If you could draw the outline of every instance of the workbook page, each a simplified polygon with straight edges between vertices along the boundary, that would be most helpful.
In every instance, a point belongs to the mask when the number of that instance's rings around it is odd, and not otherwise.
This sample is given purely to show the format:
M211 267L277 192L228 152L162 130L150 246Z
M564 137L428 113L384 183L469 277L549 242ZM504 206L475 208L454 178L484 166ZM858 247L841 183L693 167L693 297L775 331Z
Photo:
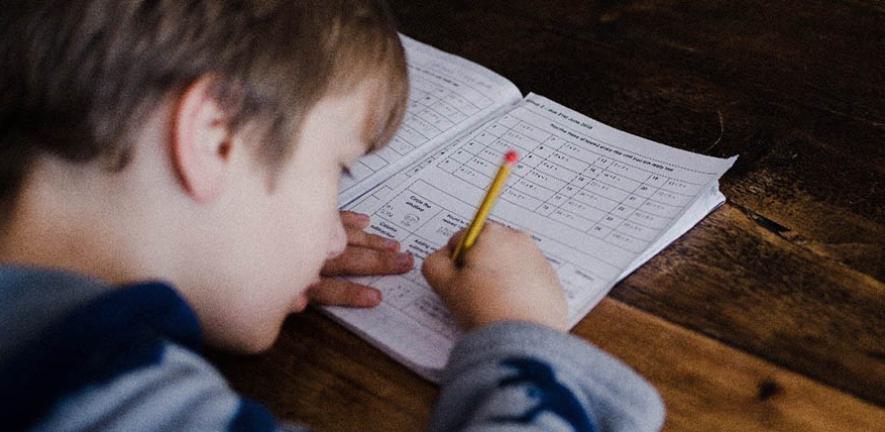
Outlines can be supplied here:
M345 204L410 163L417 160L435 147L448 142L457 135L468 131L496 112L518 103L522 96L514 84L503 77L477 64L416 41L405 36L400 36L406 52L411 90L406 114L402 126L387 146L376 152L360 159L351 169L351 175L342 177L339 204Z
M352 204L351 209L372 215L370 231L399 240L416 259L415 270L405 275L359 279L381 290L385 299L380 307L370 310L330 308L332 315L426 377L434 380L459 332L444 306L419 272L425 257L445 244L454 233L467 226L507 150L514 149L521 155L490 217L496 221L529 232L558 273L568 301L570 322L573 326L625 275L684 231L722 201L716 186L719 177L732 165L735 159L718 159L675 149L611 128L542 97L530 94L520 105L424 161L413 174L396 176Z

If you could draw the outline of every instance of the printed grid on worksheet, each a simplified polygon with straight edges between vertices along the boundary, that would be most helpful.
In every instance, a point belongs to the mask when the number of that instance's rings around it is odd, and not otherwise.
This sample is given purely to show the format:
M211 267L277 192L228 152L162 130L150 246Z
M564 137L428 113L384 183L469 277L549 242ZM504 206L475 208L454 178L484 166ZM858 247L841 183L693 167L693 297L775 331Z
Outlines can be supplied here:
M458 83L459 89L457 93L434 80L425 76L426 72L418 66L409 66L411 89L406 113L402 125L388 145L374 153L361 158L351 169L351 176L342 178L342 191L346 191L357 183L427 143L427 142L460 125L470 118L493 104L493 100L467 83Z
M487 188L506 151L513 148L521 154L520 162L515 166L501 199L524 210L592 236L634 257L646 249L695 197L704 185L678 180L620 160L616 161L590 148L538 127L551 122L521 107L480 130L463 143L450 146L417 165L422 166L428 161L481 191ZM374 278L364 281L382 290L386 304L412 318L415 322L448 338L454 337L455 327L446 309L429 288L420 272L420 267L425 257L443 245L455 233L467 225L477 203L470 203L429 183L416 167L417 180L393 196L389 188L383 187L362 201L380 200L385 203L372 214L373 223L370 231L396 239L417 259L415 269L405 275ZM570 315L580 311L589 292L602 289L614 277L601 275L595 270L544 252L559 275L569 301ZM606 262L607 256L596 257L609 269L604 272L617 275L625 264ZM583 252L552 238L532 233L542 243L557 242L579 253ZM560 130L569 130L566 124L556 124Z
M613 246L635 253L643 251L682 211L704 185L689 183L652 172L642 167L612 158L533 125L528 112L506 114L438 163L437 167L481 189L487 188L500 164L505 152L512 148L520 153L520 160L514 167L506 189L502 192L501 199L600 239ZM569 128L561 123L560 128Z
M473 205L429 183L423 179L419 179L395 195L385 195L383 205L371 214L372 224L367 231L399 240L404 250L412 254L415 259L415 268L406 274L367 278L361 281L382 290L385 304L413 319L417 323L447 338L453 338L456 330L448 311L426 283L420 269L425 258L444 245L458 231L466 227L469 222L469 214L474 210ZM601 290L609 279L560 257L547 254L547 258L559 275L572 313L578 312L582 305L576 300L583 297L580 290ZM535 234L538 240L548 244L557 240ZM362 211L361 204L357 204L353 210Z
M361 281L382 290L385 305L404 314L418 324L450 340L454 339L457 329L448 311L427 284L420 270L426 257L444 245L454 234L468 225L472 205L421 179L394 195L386 195L384 204L371 214L372 224L368 231L399 240L403 249L415 257L415 268L406 274L371 278ZM585 285L589 281L596 281L596 285L602 283L603 279L587 274L592 272L576 268L564 260L548 256L554 268L561 271L566 266L573 271L562 280L571 307L582 284L574 283L576 277L581 278ZM360 211L360 204L354 209Z

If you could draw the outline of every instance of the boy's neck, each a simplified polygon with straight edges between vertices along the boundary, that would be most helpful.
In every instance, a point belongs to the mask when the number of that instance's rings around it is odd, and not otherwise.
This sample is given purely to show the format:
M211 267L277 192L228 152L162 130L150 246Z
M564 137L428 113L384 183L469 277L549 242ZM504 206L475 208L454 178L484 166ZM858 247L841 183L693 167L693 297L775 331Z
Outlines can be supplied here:
M137 242L133 237L146 231L145 221L131 216L136 211L125 203L113 199L123 195L115 190L114 181L108 175L99 173L100 167L94 170L71 166L64 162L47 159L38 162L22 189L10 219L0 229L0 263L60 269L76 272L115 284L137 280L152 274L156 267L148 267L144 257L151 245ZM135 251L132 244L138 244L142 247Z
M4 227L0 239L0 259L2 263L69 270L110 282L120 281L126 272L110 258L120 252L111 250L113 245L118 243L111 232L101 233L106 227L104 223L86 215L82 208L83 204L77 196L62 197L61 191L54 191L46 182L36 181L25 184L11 218Z

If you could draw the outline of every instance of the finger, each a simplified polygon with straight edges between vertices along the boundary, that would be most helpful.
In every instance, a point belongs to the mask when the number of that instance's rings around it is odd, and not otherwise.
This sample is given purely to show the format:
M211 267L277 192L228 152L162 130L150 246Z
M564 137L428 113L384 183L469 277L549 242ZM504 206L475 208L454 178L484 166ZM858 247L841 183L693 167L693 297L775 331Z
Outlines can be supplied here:
M454 234L449 240L447 247L452 250L456 248L462 237L466 235L466 234L469 229L469 227L461 230ZM479 237L483 237L483 234L491 231L496 230L505 226L493 220L488 220L483 226L482 230L480 232Z
M414 264L414 259L409 253L398 253L387 250L372 249L363 247L348 247L342 254L335 258L327 261L320 273L324 276L351 275L366 275L399 274L411 270Z
M369 226L370 222L370 216L360 213L348 211L339 212L342 223L347 230L349 228L361 230Z
M337 278L323 278L320 282L312 286L308 292L308 296L311 302L315 304L334 306L359 307L371 307L376 306L382 301L381 292L374 288L343 279Z
M503 224L494 220L489 220L484 225L477 238L471 250L485 246L484 243L489 242L491 238L496 238L500 239L502 235L509 234L514 234L520 232L511 227Z
M440 249L426 258L422 266L422 273L430 284L435 287L442 286L446 286L445 282L451 278L455 270L455 266L450 256L451 251L446 249Z
M479 234L470 249L464 250L461 253L461 259L458 265L463 266L468 264L469 256L481 241L484 237L488 237L490 232L497 230L500 226L492 221L488 221L489 223L484 224ZM449 241L447 245L447 249L449 252L449 256L451 256L457 248L457 246L467 234L470 228L466 228L455 234Z
M466 235L467 229L466 228L459 231L452 236L447 243L446 247L449 251L453 251L457 246L463 236Z
M400 245L398 241L373 234L368 233L360 229L356 229L346 228L348 241L348 245L377 249L384 249L396 252L400 249Z

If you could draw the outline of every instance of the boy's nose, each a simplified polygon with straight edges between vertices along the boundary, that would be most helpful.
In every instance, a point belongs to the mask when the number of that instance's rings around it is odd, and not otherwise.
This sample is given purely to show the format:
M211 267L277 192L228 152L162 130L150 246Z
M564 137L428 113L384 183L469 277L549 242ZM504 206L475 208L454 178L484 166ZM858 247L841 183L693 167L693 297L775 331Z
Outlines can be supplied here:
M347 238L346 233L340 218L336 215L334 227L331 234L329 250L328 251L327 260L338 256L345 250L347 243Z

